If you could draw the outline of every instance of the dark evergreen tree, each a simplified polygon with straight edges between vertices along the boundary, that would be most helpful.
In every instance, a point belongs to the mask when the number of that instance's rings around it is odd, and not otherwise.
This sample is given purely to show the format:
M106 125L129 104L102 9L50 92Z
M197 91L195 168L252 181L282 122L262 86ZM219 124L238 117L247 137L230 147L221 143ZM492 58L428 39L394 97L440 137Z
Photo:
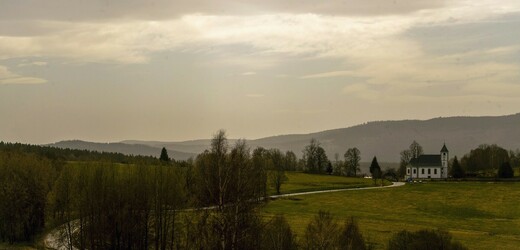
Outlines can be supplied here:
M501 178L510 178L514 177L514 172L509 162L505 162L503 163L502 163L498 170L498 177Z
M165 147L163 147L161 151L160 157L159 159L164 162L169 162L170 160L169 156L168 155L167 151Z
M374 185L379 177L380 179L381 177L381 169L379 165L376 157L374 155L374 157L370 166L370 173L372 174L372 178L374 181Z
M460 165L458 160L457 157L455 157L452 164L451 171L451 176L454 178L464 178L465 176L465 172L461 165Z
M333 172L333 167L331 162L329 161L326 171L330 176Z

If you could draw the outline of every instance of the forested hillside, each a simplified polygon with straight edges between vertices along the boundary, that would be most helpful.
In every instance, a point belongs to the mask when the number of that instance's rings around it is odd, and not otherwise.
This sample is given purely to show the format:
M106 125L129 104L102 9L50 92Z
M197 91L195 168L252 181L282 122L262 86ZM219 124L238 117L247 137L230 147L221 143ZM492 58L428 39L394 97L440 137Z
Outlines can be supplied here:
M408 147L411 142L415 140L423 146L425 153L430 154L438 154L444 142L450 151L450 156L457 156L461 157L472 149L482 144L495 144L508 149L516 149L520 147L520 114L492 117L458 117L438 118L427 120L377 121L346 128L329 130L321 132L306 134L284 135L248 140L248 144L253 147L260 146L267 148L278 148L283 151L290 150L301 156L302 151L312 138L317 139L327 152L331 160L337 152L341 157L348 148L357 147L361 152L362 162L369 162L375 154L381 162L399 162L400 152ZM190 153L197 153L209 148L210 140L193 140L195 141L177 142L123 141L122 143L133 144L143 144L159 148L164 147L170 150L177 150Z

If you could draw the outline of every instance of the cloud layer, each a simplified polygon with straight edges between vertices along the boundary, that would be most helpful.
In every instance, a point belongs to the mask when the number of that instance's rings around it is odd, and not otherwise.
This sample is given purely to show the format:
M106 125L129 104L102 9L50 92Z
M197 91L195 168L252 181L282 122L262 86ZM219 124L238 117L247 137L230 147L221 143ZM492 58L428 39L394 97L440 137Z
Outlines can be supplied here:
M0 19L9 20L44 20L79 21L117 19L163 20L191 14L224 15L245 16L272 13L280 13L301 14L312 13L321 15L358 16L391 15L405 14L425 9L435 9L443 6L449 1L443 0L432 1L426 0L398 0L394 1L378 0L323 1L307 0L287 0L283 1L273 0L222 0L218 1L208 0L152 0L148 1L132 0L118 1L96 0L85 1L77 0L51 0L47 1L31 0L21 0L15 1L1 0Z
M146 114L179 112L165 120L174 124L179 120L195 119L195 113L214 118L225 128L228 124L251 128L265 120L281 120L275 126L285 126L287 133L299 126L312 130L342 126L371 119L370 112L386 117L400 117L407 108L410 116L431 114L496 112L520 106L520 55L519 32L520 2L513 0L491 1L447 0L439 1L411 0L297 1L259 0L221 1L199 0L105 1L56 0L46 1L30 0L0 1L0 66L0 85L59 83L61 96L74 96L69 100L46 100L69 104L84 99L90 102L83 92L87 87L121 86L94 97L108 107L121 105L115 113L133 114L136 109ZM10 89L10 95L31 100L26 93ZM271 123L262 126L271 129L266 135L280 133ZM336 113L351 112L351 118L337 118ZM504 31L500 33L483 33L479 31L492 29ZM135 106L129 95L147 107ZM87 109L90 104L77 103L78 107ZM178 124L192 129L191 123ZM188 112L176 107L190 107ZM367 110L359 113L361 105ZM248 119L238 118L256 114ZM33 93L37 98L45 94ZM114 115L107 112L107 120ZM16 104L4 102L4 106Z

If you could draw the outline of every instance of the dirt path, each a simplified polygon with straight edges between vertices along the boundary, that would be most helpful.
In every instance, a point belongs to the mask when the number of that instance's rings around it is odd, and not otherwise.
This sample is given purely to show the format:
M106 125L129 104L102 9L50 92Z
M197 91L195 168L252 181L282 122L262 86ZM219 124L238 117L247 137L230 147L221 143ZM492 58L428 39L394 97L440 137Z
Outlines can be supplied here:
M380 187L382 186L372 187L353 188L333 189L329 190L313 191L294 193L287 194L273 195L269 197L274 199L286 197L297 196L313 194L327 193L336 192L347 191L364 190L373 189L390 188L397 187L405 185L405 183L403 182L395 182L391 185L387 186Z
M315 194L348 191L366 190L373 189L389 188L398 187L406 184L403 182L394 182L392 185L380 187L381 186L373 187L351 188L333 189L329 190L313 191L293 193L287 194L276 195L268 196L273 199L288 197ZM59 250L63 249L67 249L66 244L62 241L64 241L63 230L64 232L64 225L56 228L47 234L44 238L44 244L46 249L55 249ZM211 209L214 207L203 208L206 209Z

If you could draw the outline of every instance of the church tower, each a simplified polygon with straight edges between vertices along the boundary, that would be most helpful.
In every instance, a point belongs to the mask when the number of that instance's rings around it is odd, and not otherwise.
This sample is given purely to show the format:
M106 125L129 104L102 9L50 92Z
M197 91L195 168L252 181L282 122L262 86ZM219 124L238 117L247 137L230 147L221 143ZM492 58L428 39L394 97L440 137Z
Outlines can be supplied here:
M444 144L441 150L441 161L442 165L441 174L441 178L447 178L448 176L448 166L449 156L449 152L445 144Z

